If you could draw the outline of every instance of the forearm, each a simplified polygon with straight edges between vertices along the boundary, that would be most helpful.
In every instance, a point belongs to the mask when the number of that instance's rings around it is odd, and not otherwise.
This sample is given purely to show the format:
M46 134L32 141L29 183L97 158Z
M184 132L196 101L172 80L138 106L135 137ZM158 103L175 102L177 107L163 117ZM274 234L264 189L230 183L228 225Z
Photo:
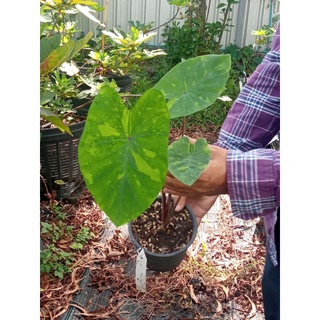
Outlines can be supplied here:
M257 149L252 151L244 152L237 150L228 150L227 159L227 185L231 203L232 210L234 215L245 220L267 215L275 211L280 204L280 152L272 149Z
M244 151L255 149L264 148L280 130L280 39L273 44L272 50L266 54L263 63L260 64L249 78L248 81L238 96L230 110L223 124L220 132L218 141L216 145L228 149L236 149Z

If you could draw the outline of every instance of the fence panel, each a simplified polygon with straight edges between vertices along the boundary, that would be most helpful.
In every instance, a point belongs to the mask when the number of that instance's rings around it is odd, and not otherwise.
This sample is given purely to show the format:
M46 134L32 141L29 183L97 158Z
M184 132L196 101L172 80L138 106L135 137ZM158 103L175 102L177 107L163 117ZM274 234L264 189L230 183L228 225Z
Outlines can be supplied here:
M138 21L146 24L150 22L154 22L154 26L160 26L171 19L176 14L176 7L168 4L167 0L97 0L98 3L106 8L104 11L94 14L99 20L105 23L107 29L111 29L114 27L119 27L128 32L128 21ZM222 47L234 42L240 47L254 43L255 37L251 35L251 31L260 28L264 25L272 25L272 16L276 13L280 11L280 0L239 0L239 4L233 5L232 18L232 22L233 26L229 32L225 32L222 39ZM207 0L208 16L208 22L218 21L222 16L217 7L219 3L226 3L226 1L216 0ZM78 18L78 29L86 32L93 31L96 36L98 29L98 24L91 21L86 17L79 13ZM162 34L164 27L160 27L157 31L157 36L150 41L150 44L160 45L163 44L163 39ZM180 11L184 14L185 8Z

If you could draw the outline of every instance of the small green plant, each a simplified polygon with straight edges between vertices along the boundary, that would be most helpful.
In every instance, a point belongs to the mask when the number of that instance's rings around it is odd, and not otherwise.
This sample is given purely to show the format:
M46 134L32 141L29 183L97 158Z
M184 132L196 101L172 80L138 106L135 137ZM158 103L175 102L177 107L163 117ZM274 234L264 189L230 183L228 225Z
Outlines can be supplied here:
M82 226L78 232L74 234L75 227L64 222L60 221L56 224L53 224L45 222L41 222L42 227L41 232L42 237L46 237L48 242L50 243L44 250L40 252L40 269L41 273L48 273L63 279L64 276L72 271L72 266L75 260L75 253L79 250L83 249L90 239L94 238L94 234L88 227ZM71 240L71 243L66 250L59 247L58 243L65 239Z
M271 41L272 36L275 34L276 30L268 25L264 25L261 29L255 30L253 30L251 34L255 36L256 36L255 43L255 47L258 51L263 49L268 50L270 50Z
M52 209L57 219L61 220L65 220L67 215L64 211L63 213L63 208L60 206L56 204L53 204L53 205Z
M256 68L261 62L263 58L264 54L257 52L252 44L250 44L241 48L234 44L231 44L225 48L225 53L230 53L232 60L232 73L238 73L239 77L243 72L248 75L252 74Z
M42 94L49 94L50 92L54 94L54 97L47 102L46 107L50 108L54 113L63 117L65 117L67 113L69 122L71 123L72 115L76 113L73 104L73 100L76 99L80 91L77 87L78 84L75 77L69 77L65 74L60 72L59 70L55 70L51 76L52 82L45 81L41 84L41 88Z
M94 233L90 231L91 230L87 227L82 226L81 228L76 235L73 242L70 246L71 249L75 249L78 250L83 248L85 243L86 245L90 239L94 236Z
M67 220L67 214L63 212L63 208L55 204L51 206L54 216L54 220L50 222L42 221L41 224L41 238L45 239L45 243L49 243L44 250L40 251L40 273L47 273L63 279L65 275L71 272L75 259L75 254L80 250L94 237L94 233L87 227L83 226L77 231L75 231L75 226L71 225ZM59 243L71 243L70 245L61 247Z
M57 225L52 225L46 222L41 222L42 228L41 233L43 234L47 234L51 241L55 243L61 239L66 236L72 237L72 232L74 228L73 226L69 226L65 223L63 221L59 221Z
M50 244L46 249L40 252L40 272L43 273L52 274L56 277L63 279L65 275L72 271L72 266L75 260L75 258L71 252L66 252L56 248L54 244Z
M79 12L83 14L93 21L101 25L101 24L94 16L90 14L88 10L98 12L104 10L104 7L100 6L96 1L88 0L49 0L40 0L40 37L51 37L58 34L61 35L61 44L66 43L72 39L74 40L77 31L78 33L76 16Z
M139 21L130 21L129 20L128 25L130 28L133 27L138 30L142 31L143 33L144 34L148 33L154 26L154 22L150 22L146 24Z

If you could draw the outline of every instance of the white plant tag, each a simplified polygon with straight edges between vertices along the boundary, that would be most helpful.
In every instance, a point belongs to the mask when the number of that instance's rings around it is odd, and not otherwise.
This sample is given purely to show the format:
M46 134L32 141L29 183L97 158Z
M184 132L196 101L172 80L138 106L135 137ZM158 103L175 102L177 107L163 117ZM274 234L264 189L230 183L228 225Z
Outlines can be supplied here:
M143 292L146 292L146 269L147 261L144 249L140 248L138 249L138 253L136 261L136 289Z

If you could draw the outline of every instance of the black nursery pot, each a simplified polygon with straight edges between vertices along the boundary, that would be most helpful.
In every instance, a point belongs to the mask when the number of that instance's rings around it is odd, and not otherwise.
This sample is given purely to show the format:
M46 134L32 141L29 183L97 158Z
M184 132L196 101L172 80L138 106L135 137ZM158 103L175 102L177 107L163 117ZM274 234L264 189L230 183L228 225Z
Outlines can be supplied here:
M41 130L40 151L41 174L45 179L49 191L56 190L56 198L61 199L69 197L81 184L83 180L78 161L78 145L85 125L85 121L80 122L69 126L73 136L70 136L67 132L63 133L57 128L43 129ZM56 180L63 180L66 184L57 186L54 182ZM44 188L40 181L40 191L42 195L45 191Z
M197 228L198 224L194 213L190 207L186 206L186 208L189 213L193 223L193 230L192 235L188 243L182 248L178 250L168 253L156 253L149 250L143 247L147 260L147 268L150 270L164 272L170 271L177 267L181 263L184 258L186 254L188 249L194 241L197 234ZM134 245L137 250L142 247L134 236L131 222L128 222L128 228L129 236ZM161 201L161 197L156 199Z
M129 92L131 89L132 84L133 80L132 80L131 76L127 75L122 75L124 76L108 76L108 78L111 82L112 79L114 79L117 85L120 89L119 91L120 93Z

